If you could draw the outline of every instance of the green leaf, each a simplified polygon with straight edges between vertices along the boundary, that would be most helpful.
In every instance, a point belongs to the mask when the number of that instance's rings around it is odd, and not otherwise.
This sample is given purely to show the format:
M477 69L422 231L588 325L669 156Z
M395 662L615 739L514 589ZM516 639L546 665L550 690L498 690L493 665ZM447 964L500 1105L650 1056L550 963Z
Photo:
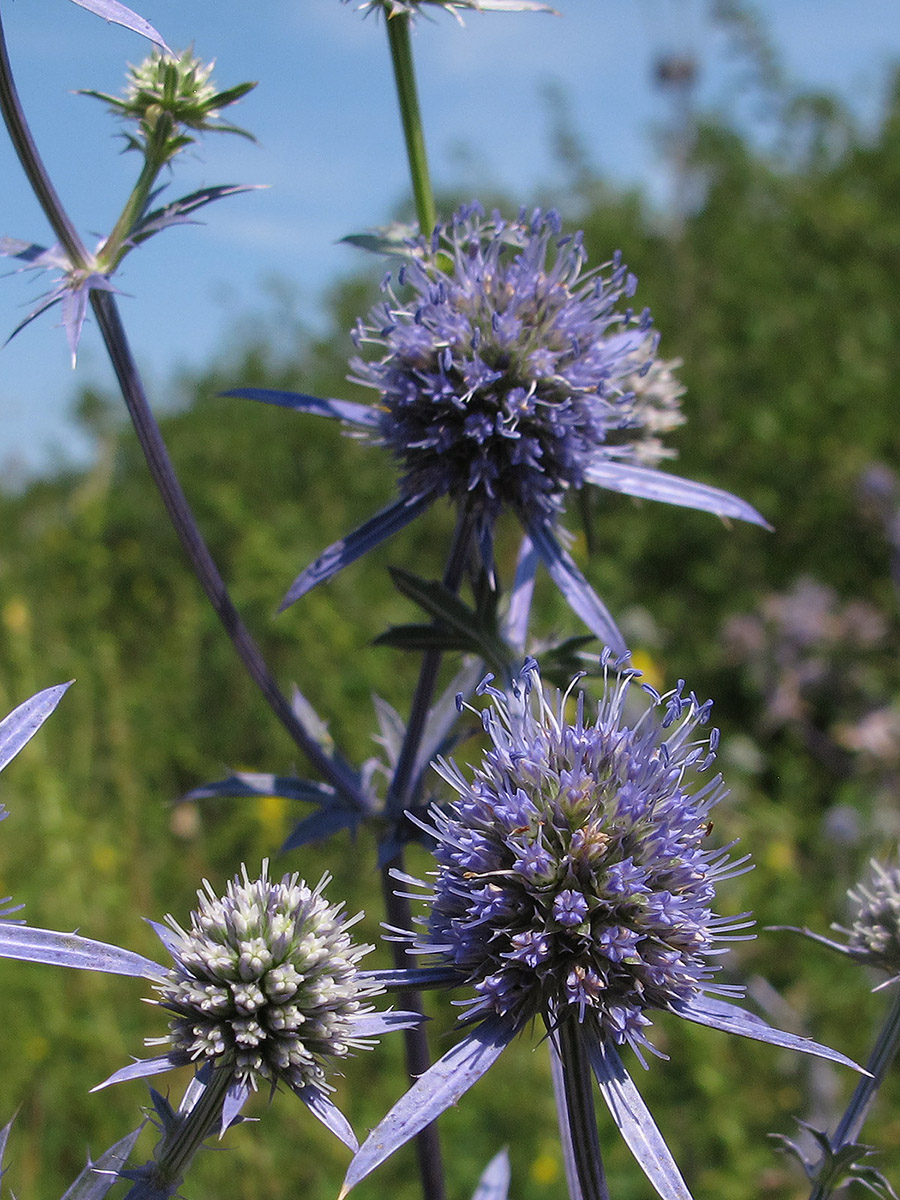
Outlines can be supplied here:
M402 626L394 626L374 639L373 646L390 646L401 650L422 652L430 650L470 652L482 654L474 640L438 624L424 625L409 624Z
M484 622L484 617L475 612L441 582L425 580L399 568L390 568L390 574L395 585L402 594L422 608L449 633L454 633L462 638L466 648L471 649L498 671L504 671L511 657L509 649L495 631Z

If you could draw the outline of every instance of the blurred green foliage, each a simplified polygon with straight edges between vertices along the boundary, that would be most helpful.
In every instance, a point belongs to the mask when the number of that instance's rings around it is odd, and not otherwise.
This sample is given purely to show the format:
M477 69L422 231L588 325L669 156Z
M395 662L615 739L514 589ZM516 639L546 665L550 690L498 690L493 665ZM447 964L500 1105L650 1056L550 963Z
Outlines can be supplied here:
M859 509L856 482L870 462L900 463L896 391L900 373L900 81L875 132L863 135L828 97L781 97L777 144L763 152L724 124L700 126L688 176L698 200L675 232L653 215L640 196L613 194L578 156L577 139L563 139L572 186L562 204L569 224L584 226L592 263L622 247L662 333L661 354L682 357L688 422L675 438L678 472L737 492L763 511L776 529L726 528L708 516L603 494L590 501L593 555L575 549L656 684L670 687L682 675L698 693L715 696L732 799L715 817L715 836L753 853L757 870L722 889L721 911L754 910L761 924L806 924L821 931L845 914L844 894L872 853L894 853L899 826L894 775L843 749L824 756L804 733L861 716L829 709L829 697L802 697L804 725L771 722L752 670L728 660L723 624L806 574L829 586L841 602L863 598L882 613L886 635L866 660L868 703L889 706L898 700L898 622L884 531ZM173 807L177 795L232 768L303 772L292 747L246 679L186 567L131 437L105 396L82 399L83 420L97 435L96 465L0 496L0 712L55 681L77 679L55 716L3 777L2 799L12 813L0 831L0 891L26 903L26 919L157 954L155 938L140 916L186 915L202 876L219 886L239 865L274 853L295 815L277 800ZM376 289L364 278L341 285L329 299L330 333L315 338L298 326L236 333L242 349L173 386L163 429L190 498L236 600L282 681L296 681L357 763L372 754L373 692L405 711L417 669L415 659L368 643L390 623L419 618L389 585L387 563L437 577L451 515L438 506L399 537L273 621L274 609L298 569L392 494L392 468L384 453L347 438L332 423L217 395L228 386L261 385L367 399L345 381L349 329ZM164 1027L134 981L2 963L3 1119L18 1111L8 1160L18 1196L57 1198L85 1161L131 1129L146 1094L137 1082L93 1098L86 1093ZM638 1081L698 1199L804 1196L803 1178L765 1140L772 1129L793 1135L792 1115L832 1123L854 1082L847 1073L662 1017L656 1041L672 1062L654 1062ZM515 1198L564 1195L546 1057L524 1038L443 1122L452 1200L468 1197L483 1166L502 1144L510 1144ZM335 1196L347 1156L290 1095L251 1105L261 1123L230 1132L222 1149L205 1153L184 1190L191 1198ZM863 1058L885 1002L852 967L789 935L767 933L732 954L736 978L765 977L784 997L753 987L769 1016ZM376 940L381 902L372 844L364 833L275 863L315 881L326 868L335 876L328 895L368 909L363 935ZM401 1042L393 1040L349 1063L337 1095L359 1131L375 1123L401 1089ZM888 1084L865 1138L885 1147L887 1175L900 1169L900 1086ZM605 1118L601 1119L612 1195L639 1200L649 1189ZM360 1196L412 1199L417 1191L411 1153L399 1154L360 1188ZM581 632L547 582L540 581L535 624L540 637ZM837 805L856 814L859 831L841 843L828 830ZM453 1007L434 1001L435 1052L447 1047ZM500 540L507 579L516 539Z

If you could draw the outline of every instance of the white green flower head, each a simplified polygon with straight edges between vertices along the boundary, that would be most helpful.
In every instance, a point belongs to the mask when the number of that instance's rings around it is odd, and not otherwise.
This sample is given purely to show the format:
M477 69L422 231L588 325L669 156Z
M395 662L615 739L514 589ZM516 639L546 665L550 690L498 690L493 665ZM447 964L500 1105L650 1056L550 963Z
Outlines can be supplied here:
M349 931L360 917L346 918L341 904L329 904L322 892L330 877L311 888L294 873L272 881L264 861L258 878L252 880L244 866L219 897L208 882L198 893L198 904L185 929L170 916L165 924L149 922L174 961L169 968L128 950L75 935L0 921L0 956L149 979L158 995L155 1003L172 1013L168 1035L147 1041L166 1048L163 1054L122 1067L97 1087L151 1076L193 1063L200 1091L214 1078L222 1132L237 1119L249 1095L263 1082L273 1089L284 1083L328 1129L354 1150L358 1144L349 1123L330 1098L326 1070L356 1049L373 1047L379 1035L415 1024L421 1019L416 1013L375 1011L369 1001L384 990L383 981L359 970L359 961L373 947L354 943Z
M256 1089L260 1081L283 1082L296 1091L312 1084L324 1086L327 1060L346 1057L353 1048L371 1047L372 1040L357 1034L356 1023L373 1012L366 1002L382 990L377 984L360 979L358 963L374 947L352 942L349 929L361 917L345 918L342 905L332 905L322 895L328 876L312 889L294 873L272 882L265 861L259 878L251 881L246 870L229 882L221 898L206 881L186 931L170 915L167 930L159 931L175 961L166 981L156 986L160 1004L173 1014L169 1033L170 1059L196 1063L209 1059L226 1063L237 1081Z
M849 927L836 923L831 928L845 936L846 942L839 942L805 928L781 926L775 928L791 932L797 932L864 965L885 973L888 977L875 990L895 984L900 980L900 862L887 866L872 858L869 877L847 892L853 911L853 919Z
M194 140L185 131L208 132L223 131L251 137L244 129L222 123L219 119L222 110L238 101L257 85L251 81L220 92L210 78L216 63L200 60L189 49L178 56L155 48L139 65L130 65L124 96L118 97L85 88L81 93L104 101L115 115L138 123L139 138L128 137L129 147L141 149L155 137L161 135L167 147L169 158Z

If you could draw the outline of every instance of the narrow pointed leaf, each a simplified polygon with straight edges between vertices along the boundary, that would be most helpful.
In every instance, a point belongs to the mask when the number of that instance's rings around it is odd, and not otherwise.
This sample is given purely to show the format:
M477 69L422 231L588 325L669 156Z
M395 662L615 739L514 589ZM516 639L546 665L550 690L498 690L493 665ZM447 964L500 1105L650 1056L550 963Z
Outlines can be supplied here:
M513 12L539 12L559 16L559 12L550 6L538 0L472 0L471 8L480 11Z
M423 625L411 624L392 627L372 640L372 645L393 648L411 652L423 652L427 650L436 650L452 652L477 652L475 639L437 625Z
M308 1108L312 1114L354 1152L358 1149L358 1141L347 1119L325 1092L311 1084L305 1087L294 1089L295 1093Z
M459 715L456 703L457 695L469 697L485 674L483 661L479 658L466 663L453 678L429 711L419 751L416 759L415 778L420 778L437 755L449 753L453 740L451 736Z
M90 1161L63 1195L61 1200L102 1200L121 1177L120 1173L125 1165L143 1128L143 1124L108 1149L95 1161Z
M0 722L0 771L4 768L27 743L56 708L62 696L71 685L72 681L40 691L15 709Z
M528 532L541 559L554 582L572 609L602 642L618 655L626 653L626 644L611 615L552 531L547 525L536 522L529 526Z
M588 1048L591 1062L600 1090L617 1126L635 1158L660 1196L665 1200L692 1200L691 1195L657 1126L614 1047L605 1040L593 1044Z
M146 922L154 931L159 938L163 946L174 958L177 954L179 946L174 930L168 926L148 918L143 918Z
M365 428L380 428L381 414L379 410L373 407L349 401L320 398L305 394L253 387L228 389L220 395L227 397L245 398L306 413L334 418Z
M184 802L215 798L251 798L273 796L291 800L323 804L330 804L336 798L336 790L329 785L320 782L262 772L236 772L225 779L194 788L179 799Z
M471 1200L507 1200L511 1173L508 1151L504 1148L488 1163L483 1172Z
M0 1179L7 1169L3 1167L3 1158L5 1154L10 1133L14 1122L14 1117L0 1131Z
M784 1048L798 1051L844 1065L864 1074L865 1070L848 1057L816 1042L811 1039L776 1029L768 1025L760 1018L734 1005L707 997L686 1002L677 1009L678 1015L693 1022Z
M439 580L426 580L399 568L390 568L391 578L400 592L419 606L440 625L457 634L457 645L449 647L477 652L496 669L502 670L508 656L503 644L490 629L486 628L473 610Z
M168 54L173 54L161 36L150 23L116 0L72 0L79 6L101 17L108 22L117 24L137 33L158 45Z
M224 1134L230 1126L239 1120L241 1111L251 1093L252 1089L248 1083L234 1080L228 1088L223 1103L220 1127L220 1137Z
M419 230L417 225L395 222L388 226L375 228L361 233L348 235L338 240L342 243L347 244L365 251L382 255L398 255L406 258L410 253L411 245L418 238Z
M77 934L38 929L23 925L0 922L0 957L114 974L158 980L166 975L165 968L143 956L116 946L81 937Z
M361 819L360 811L338 804L334 804L315 813L297 823L280 848L279 853L283 853L301 846L325 839L347 828L354 835Z
M38 269L57 267L64 265L60 260L60 253L57 247L50 248L5 236L0 238L0 256L18 258L33 268ZM19 273L27 268L17 268L13 273Z
M92 1088L90 1092L95 1092L117 1083L141 1078L145 1078L171 1070L178 1064L172 1062L168 1055L164 1055L142 1060L138 1060L115 1072L106 1079Z
M342 1197L396 1150L412 1138L458 1100L490 1067L517 1032L516 1027L498 1016L485 1021L427 1070L395 1105L369 1136L350 1164L341 1193Z
M294 715L309 738L317 744L331 760L338 771L352 784L359 785L359 776L348 760L336 745L326 722L321 718L307 698L295 685L292 689L291 704ZM362 810L368 812L368 805L358 786L348 787L348 793L359 799Z
M398 1029L414 1028L422 1024L425 1019L421 1013L394 1010L380 1012L374 1012L365 1016L355 1018L353 1024L353 1037L378 1037Z
M768 529L772 528L762 515L749 504L724 490L650 468L600 459L584 473L589 482L607 489L645 499L654 500L708 512L718 516L743 520Z
M457 968L448 965L439 967L407 968L397 968L360 971L360 978L378 982L388 991L413 990L424 990L442 987L458 986L465 982L464 977Z
M389 763L393 768L398 762L406 732L405 722L395 708L378 695L373 695L373 702L379 727L379 737L376 739L384 749Z
M129 243L135 247L162 230L173 225L189 223L191 214L208 204L218 200L254 190L260 190L265 185L218 185L201 189L171 202L164 206L149 212L133 226L129 235Z
M283 611L315 586L329 579L344 567L353 562L410 523L431 504L433 498L430 492L397 501L381 511L354 531L333 544L296 578L278 610Z

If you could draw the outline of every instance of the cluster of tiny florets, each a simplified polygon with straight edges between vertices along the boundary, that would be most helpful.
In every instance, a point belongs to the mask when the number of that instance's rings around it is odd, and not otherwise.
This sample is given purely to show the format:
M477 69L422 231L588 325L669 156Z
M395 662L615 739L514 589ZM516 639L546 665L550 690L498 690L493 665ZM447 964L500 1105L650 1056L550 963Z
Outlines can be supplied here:
M618 1043L646 1044L647 1009L677 1007L710 986L709 956L721 953L721 938L748 922L717 917L711 911L715 881L744 869L744 861L730 862L726 850L704 849L710 829L709 810L725 793L719 776L696 788L687 777L707 769L715 755L717 732L698 739L695 731L708 720L709 707L677 692L661 697L646 686L642 714L630 722L625 709L634 672L627 671L605 694L593 722L584 720L584 695L578 696L574 721L565 720L566 696L553 699L542 690L533 668L528 667L508 695L487 687L494 703L481 716L492 744L470 782L453 763L443 762L438 770L460 795L450 807L433 811L437 866L426 936L419 938L418 949L456 966L475 991L466 1019L500 1014L520 1025L538 1015L571 1016Z
M428 241L410 242L406 263L384 286L386 298L355 331L356 345L371 344L383 353L376 361L353 360L356 381L377 389L384 412L380 437L402 466L401 490L407 495L447 495L457 502L467 499L488 519L508 505L526 517L554 517L569 489L582 487L590 467L602 458L630 458L630 445L609 443L611 431L630 429L641 419L623 380L636 370L635 354L642 350L646 367L654 351L647 313L639 317L619 303L632 294L637 282L617 257L603 268L587 270L581 233L563 237L558 214L538 211L507 224L496 214L487 220L478 206L463 208Z
M381 988L360 978L356 963L373 947L353 944L341 905L330 905L321 894L328 877L313 889L293 874L277 882L269 881L265 863L259 880L250 881L245 870L230 882L220 899L207 882L186 931L170 917L166 941L176 962L166 982L158 987L160 1003L174 1014L170 1027L171 1057L198 1063L210 1058L229 1068L239 1082L255 1087L259 1080L283 1081L296 1090L313 1083L322 1087L324 1059L346 1056L352 1047L372 1045L354 1034L355 1021L371 1011L364 1003Z
M686 419L681 406L681 400L686 390L676 374L683 361L679 359L655 359L648 365L648 356L652 350L652 341L640 346L633 356L633 369L622 379L622 386L630 397L631 418L626 436L629 440L629 459L642 466L655 467L663 460L675 457L677 452L663 442L661 435L668 433L684 424Z
M900 975L900 865L886 867L873 860L871 877L865 884L861 884L847 893L856 911L852 926L848 929L836 927L848 936L847 950L854 957L888 973L892 978Z

